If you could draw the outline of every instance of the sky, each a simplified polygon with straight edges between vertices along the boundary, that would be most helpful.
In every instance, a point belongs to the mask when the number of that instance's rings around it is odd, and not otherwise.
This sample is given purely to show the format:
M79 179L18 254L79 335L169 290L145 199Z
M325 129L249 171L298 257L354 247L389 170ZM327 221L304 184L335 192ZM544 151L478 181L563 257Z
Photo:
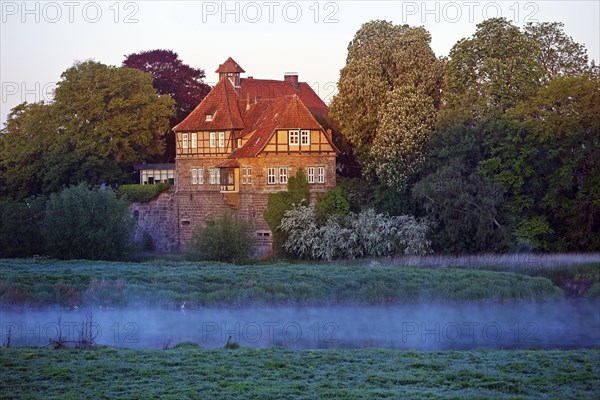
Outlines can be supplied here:
M503 16L520 26L528 22L563 22L566 33L585 46L591 59L600 61L600 1L321 1L122 1L1 1L0 5L0 79L1 85L0 126L4 125L9 111L21 102L48 101L52 99L52 92L61 74L75 62L91 59L110 65L120 65L126 55L146 50L169 49L177 52L185 64L206 70L206 83L214 84L217 80L216 68L230 56L244 68L247 76L268 79L282 79L285 72L297 72L300 80L308 83L328 103L335 93L340 70L345 64L348 43L362 24L372 20L385 19L394 23L425 27L432 35L432 48L438 56L446 56L457 41L473 34L478 23L488 18Z

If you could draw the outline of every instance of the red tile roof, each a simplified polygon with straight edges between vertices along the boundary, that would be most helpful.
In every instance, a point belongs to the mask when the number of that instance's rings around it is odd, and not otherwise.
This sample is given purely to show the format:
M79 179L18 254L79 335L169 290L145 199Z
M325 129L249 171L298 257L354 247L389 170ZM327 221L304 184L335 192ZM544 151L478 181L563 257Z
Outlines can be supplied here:
M236 63L230 56L224 63L219 65L219 68L214 72L219 73L241 73L245 72L243 68Z
M237 93L229 79L221 79L196 108L181 122L172 129L175 131L187 131L206 130L229 129L243 129L245 125L239 112ZM211 115L212 119L208 122L205 115Z
M304 104L313 114L324 117L327 115L328 109L326 105L306 82L298 82L298 87L296 88L293 82L285 81L271 80L247 78L240 79L240 96L245 99L247 95L252 99L270 99L294 94L298 95Z
M299 82L256 79L251 78L241 79L240 87L236 89L228 78L223 77L197 107L181 122L172 129L176 131L223 130L239 131L237 137L249 137L244 146L234 151L229 158L256 157L266 146L276 129L324 129L314 116L325 117L327 113L327 106L306 82ZM245 72L230 56L216 71L220 73L237 72ZM212 115L212 121L206 121L206 114ZM324 135L330 140L329 135Z
M322 127L297 95L293 95L258 101L250 106L250 109L246 111L245 120L249 123L246 128L241 132L241 136L251 135L246 143L240 148L235 150L230 157L235 158L256 157L265 147L277 129L314 129L323 130ZM255 106L258 112L253 112ZM253 117L259 117L253 121Z

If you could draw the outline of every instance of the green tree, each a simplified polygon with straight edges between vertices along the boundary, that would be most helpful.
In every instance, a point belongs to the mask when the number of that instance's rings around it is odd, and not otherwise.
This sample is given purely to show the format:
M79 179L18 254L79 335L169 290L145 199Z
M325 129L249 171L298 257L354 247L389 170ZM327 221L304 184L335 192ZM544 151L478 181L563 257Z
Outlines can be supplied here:
M555 22L531 23L525 24L524 31L525 35L537 43L540 52L534 53L538 62L544 67L546 79L550 79L560 76L571 76L580 75L589 71L587 51L583 45L576 42L564 32L564 24L560 22Z
M368 173L372 173L385 184L400 189L406 185L407 176L418 168L435 114L441 103L441 91L443 80L444 61L437 58L430 47L431 36L425 29L394 25L387 21L373 21L363 25L349 45L346 66L342 69L338 83L338 93L331 103L329 115L337 122L352 145L359 161ZM419 105L418 114L413 115L415 105Z
M34 255L39 255L44 253L43 239L41 233L40 224L44 216L46 199L41 197L27 199L23 201L17 201L9 199L5 200L0 200L0 258L5 257L30 257Z
M472 37L463 39L454 45L450 52L445 79L445 94L446 104L442 117L444 124L461 123L483 118L490 112L501 113L533 95L541 85L544 69L538 60L541 58L539 47L536 42L525 35L519 29L504 18L493 18L478 24L476 32Z
M163 151L162 137L168 127L170 117L173 111L173 100L168 96L157 96L150 75L134 69L113 67L90 61L74 64L63 73L55 91L54 101L49 104L19 105L10 115L0 142L0 180L7 184L1 189L3 196L13 196L21 198L40 193L48 194L82 182L97 185L102 183L115 184L130 180L133 164L145 161Z
M116 260L124 257L133 227L133 220L129 214L127 200L118 198L111 188L91 190L84 183L77 186L72 187L51 195L47 201L45 216L41 224L41 231L44 239L46 254L54 258L67 259L93 259Z
M233 263L242 263L248 260L252 246L251 240L249 236L251 225L247 222L237 217L231 213L224 213L215 220L207 221L206 225L200 228L194 235L191 242L188 246L186 252L186 257L191 260L210 261L217 261Z
M552 80L537 93L530 101L521 103L514 113L523 121L525 128L539 142L548 166L543 172L547 179L547 188L541 203L548 208L552 228L559 233L559 241L556 245L555 250L579 250L596 251L600 249L600 81L595 75L557 77Z
M281 231L279 227L286 211L290 210L295 205L308 205L310 201L309 183L303 170L299 169L294 177L290 177L288 181L288 190L275 193L269 193L268 198L267 206L264 212L263 216L270 228L273 236L273 251L275 256L280 257L286 253L283 247L286 240L285 234Z

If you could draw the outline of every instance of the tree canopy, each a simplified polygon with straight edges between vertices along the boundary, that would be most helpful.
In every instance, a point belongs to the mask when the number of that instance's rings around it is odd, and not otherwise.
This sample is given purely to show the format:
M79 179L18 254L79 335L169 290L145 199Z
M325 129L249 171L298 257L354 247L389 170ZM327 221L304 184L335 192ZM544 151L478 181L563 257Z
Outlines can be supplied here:
M363 25L349 44L346 65L341 71L338 83L338 92L330 106L330 116L337 122L352 145L360 162L367 174L372 174L379 180L394 188L403 189L410 175L417 170L423 159L422 155L428 140L441 101L444 61L436 57L430 47L431 36L425 29L396 25L386 21L373 21Z
M93 185L122 183L130 180L134 163L143 162L163 152L164 144L161 139L168 128L169 118L173 112L173 101L167 96L159 96L153 87L151 75L133 69L114 67L91 61L77 62L62 74L52 103L22 104L14 108L9 115L0 143L0 180L3 184L0 190L3 197L23 198L31 195L55 193L63 188L83 182Z

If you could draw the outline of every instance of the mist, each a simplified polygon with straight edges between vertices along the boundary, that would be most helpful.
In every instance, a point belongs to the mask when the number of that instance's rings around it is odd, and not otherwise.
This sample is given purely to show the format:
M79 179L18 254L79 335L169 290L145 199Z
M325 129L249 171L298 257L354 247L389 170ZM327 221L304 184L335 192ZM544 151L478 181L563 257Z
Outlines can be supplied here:
M214 348L223 347L229 338L243 346L261 348L278 346L292 349L381 348L426 350L471 349L568 349L600 346L600 302L578 299L536 303L529 302L416 304L379 306L270 307L177 309L130 308L122 309L85 308L75 310L61 309L29 310L3 310L0 314L3 345L9 336L11 346L37 346L46 345L58 336L59 318L62 335L67 340L76 341L83 322L91 316L96 335L96 345L133 348L168 348L185 341L197 343L201 347Z

